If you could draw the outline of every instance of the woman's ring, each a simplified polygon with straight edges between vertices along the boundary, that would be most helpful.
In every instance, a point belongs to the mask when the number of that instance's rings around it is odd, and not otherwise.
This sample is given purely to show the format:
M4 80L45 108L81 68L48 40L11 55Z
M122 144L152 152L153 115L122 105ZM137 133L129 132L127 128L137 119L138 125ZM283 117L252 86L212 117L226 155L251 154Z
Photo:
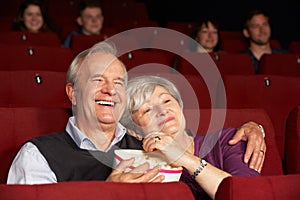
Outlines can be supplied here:
M158 136L155 136L154 139L155 142L160 141L162 139Z
M260 152L264 154L264 150L260 150Z

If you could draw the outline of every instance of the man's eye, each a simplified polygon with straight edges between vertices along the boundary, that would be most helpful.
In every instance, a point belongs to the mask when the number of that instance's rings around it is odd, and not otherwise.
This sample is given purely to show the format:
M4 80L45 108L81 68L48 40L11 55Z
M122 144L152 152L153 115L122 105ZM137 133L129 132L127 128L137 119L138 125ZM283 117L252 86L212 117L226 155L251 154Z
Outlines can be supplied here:
M93 81L100 82L104 79L99 78L95 78L94 80L93 78Z
M118 81L116 81L115 84L120 86L124 86L124 82Z

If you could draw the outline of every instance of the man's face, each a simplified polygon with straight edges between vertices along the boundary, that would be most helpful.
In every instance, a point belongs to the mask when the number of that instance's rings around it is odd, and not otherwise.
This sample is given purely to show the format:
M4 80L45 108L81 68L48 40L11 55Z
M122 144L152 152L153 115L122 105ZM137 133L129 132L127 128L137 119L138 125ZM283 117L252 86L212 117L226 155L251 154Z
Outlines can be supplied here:
M86 128L95 128L98 130L99 126L103 130L107 127L116 126L116 125L124 111L126 102L125 85L125 72L121 62L116 57L111 54L101 53L93 53L86 58L81 65L77 80L75 86L76 112L78 123L82 126L90 125Z
M77 21L81 27L82 25L82 30L85 35L90 35L99 34L101 31L103 23L103 19L102 10L98 7L88 7L82 11L81 15L77 20Z
M255 15L248 23L248 32L250 40L255 43L258 44L264 45L268 43L270 39L271 31L270 25L267 17L261 14L259 15Z

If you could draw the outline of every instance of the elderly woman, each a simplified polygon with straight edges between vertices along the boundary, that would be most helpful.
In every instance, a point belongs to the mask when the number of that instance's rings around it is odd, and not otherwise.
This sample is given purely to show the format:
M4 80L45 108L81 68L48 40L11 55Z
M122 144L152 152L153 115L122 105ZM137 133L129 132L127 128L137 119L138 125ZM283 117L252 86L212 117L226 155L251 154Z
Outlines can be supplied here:
M143 145L144 150L148 152L155 151L159 151L171 165L181 166L185 169L180 180L186 182L191 188L196 198L210 197L214 198L218 187L221 181L228 176L260 176L259 172L251 168L242 160L245 153L246 143L242 141L235 145L228 145L229 140L233 137L237 130L234 128L225 128L219 131L217 135L216 144L213 145L212 150L203 157L199 157L200 148L204 143L205 134L192 134L185 126L185 118L183 114L183 103L180 95L174 84L166 79L155 76L142 76L131 79L128 84L127 93L128 100L127 104L128 108L122 119L123 124L139 133L144 134Z

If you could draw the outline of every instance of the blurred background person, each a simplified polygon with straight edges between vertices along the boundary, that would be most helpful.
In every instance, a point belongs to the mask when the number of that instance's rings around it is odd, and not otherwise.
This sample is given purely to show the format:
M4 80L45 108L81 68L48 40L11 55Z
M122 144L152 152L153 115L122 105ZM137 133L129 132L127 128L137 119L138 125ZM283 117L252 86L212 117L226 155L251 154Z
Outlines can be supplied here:
M272 47L270 43L271 35L271 27L269 21L269 17L266 12L256 9L251 11L250 11L246 17L244 24L243 30L242 31L244 36L248 41L249 45L246 49L241 52L243 53L247 53L251 57L254 67L256 73L258 73L259 69L259 61L263 54L274 54L287 53L287 50Z
M79 15L76 19L76 21L79 27L79 29L75 31L72 31L65 39L63 43L63 46L68 47L70 46L71 39L73 35L77 34L92 35L99 35L101 32L103 26L104 18L102 11L101 1L97 0L84 0L80 2L79 7Z
M48 18L46 8L42 1L38 0L26 0L24 1L23 1L18 10L18 12L17 16L13 25L13 30L16 31L26 31L35 33L44 32L51 32L52 30Z

